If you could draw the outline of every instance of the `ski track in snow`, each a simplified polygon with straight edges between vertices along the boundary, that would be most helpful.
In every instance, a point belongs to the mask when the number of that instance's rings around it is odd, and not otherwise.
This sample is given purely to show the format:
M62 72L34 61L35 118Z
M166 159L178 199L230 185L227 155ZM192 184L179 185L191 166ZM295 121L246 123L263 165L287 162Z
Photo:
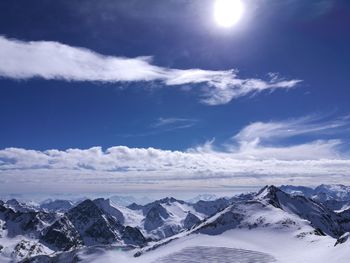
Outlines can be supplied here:
M198 246L183 249L180 251L159 259L152 263L210 263L214 262L219 263L233 263L231 262L240 263L267 263L276 262L275 258L265 253L255 251L223 247L216 247Z

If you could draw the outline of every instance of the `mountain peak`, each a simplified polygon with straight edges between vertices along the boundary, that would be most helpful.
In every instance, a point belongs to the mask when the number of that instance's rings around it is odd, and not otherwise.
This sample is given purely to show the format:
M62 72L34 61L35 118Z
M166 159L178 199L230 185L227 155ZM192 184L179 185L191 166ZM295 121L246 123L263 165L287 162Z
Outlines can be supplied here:
M159 200L158 199L158 203L165 204L170 204L176 202L183 203L183 201L178 200L172 197L165 197L167 198L163 198Z
M263 199L270 198L275 196L277 192L281 192L281 190L275 186L273 185L267 185L261 189L256 195L257 199Z
M124 223L124 217L121 211L111 203L110 199L99 198L94 200L93 199L93 203L106 214L108 214L115 218L116 220L122 224Z
M84 215L85 217L92 218L100 217L102 213L101 209L91 200L89 199L87 199L80 203L76 206L70 209L67 213L68 216L71 220L71 217L75 217L77 215Z

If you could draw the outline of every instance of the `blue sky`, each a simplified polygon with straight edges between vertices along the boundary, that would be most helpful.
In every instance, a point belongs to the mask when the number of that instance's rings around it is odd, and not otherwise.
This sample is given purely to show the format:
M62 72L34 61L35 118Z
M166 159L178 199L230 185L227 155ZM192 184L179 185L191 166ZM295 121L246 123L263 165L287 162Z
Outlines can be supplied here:
M43 191L55 186L53 182L72 187L68 191L135 191L153 189L161 191L170 189L205 191L220 191L226 187L255 186L270 183L316 184L320 182L343 183L348 181L349 161L348 156L350 97L349 87L350 49L350 3L345 0L287 0L243 0L244 10L242 19L232 28L221 28L213 20L213 6L216 1L204 0L59 1L15 1L0 2L0 150L0 172L3 188L10 192L23 191Z

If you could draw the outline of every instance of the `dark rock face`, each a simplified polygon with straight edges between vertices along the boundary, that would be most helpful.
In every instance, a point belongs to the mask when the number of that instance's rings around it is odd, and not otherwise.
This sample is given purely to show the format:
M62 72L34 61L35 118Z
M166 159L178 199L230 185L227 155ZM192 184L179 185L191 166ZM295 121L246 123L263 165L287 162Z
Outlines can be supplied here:
M342 226L345 232L350 232L350 209L347 209L339 213L338 214L340 218L338 219L338 223Z
M15 211L10 208L6 207L4 204L4 202L0 203L0 219L5 220L5 221L9 218L11 218L14 213L15 215Z
M66 200L55 200L53 201L47 202L43 204L41 204L40 208L47 210L47 211L56 212L65 212L69 210L69 209L73 207L73 205L70 201Z
M329 209L333 211L340 210L344 207L347 206L347 207L350 206L350 201L340 201L336 200L332 199L334 200L326 200L322 202L319 203L321 203Z
M201 233L213 235L217 235L222 233L230 229L233 229L237 227L241 222L244 218L244 215L240 214L236 212L233 209L221 215L214 221L208 224L207 224L198 231Z
M82 238L85 245L103 244L107 244L118 241L118 237L115 230L122 230L122 225L109 215L105 215L101 209L92 201L88 199L84 201L75 207L69 210L66 214L67 217L74 227L79 233Z
M348 241L349 237L350 237L350 233L348 232L342 235L342 236L338 238L334 246L336 246L340 244L342 244Z
M109 224L114 222L105 222L107 221L101 218L96 221L89 227L85 230L84 235L84 242L86 245L95 244L93 243L102 244L110 244L117 241L120 241L119 238L113 228L113 227Z
M184 228L189 229L193 227L195 225L201 222L201 221L198 217L193 214L189 212L186 217L183 223Z
M144 226L147 231L150 231L155 229L159 227L164 224L164 219L168 218L170 216L169 215L165 208L159 204L155 204L148 212L146 215L144 222Z
M139 229L128 226L126 226L122 234L122 238L126 244L131 245L142 246L147 242L145 238Z
M212 201L203 201L201 200L194 204L193 206L196 211L200 213L204 214L208 216L211 216L224 209L230 204L230 201L224 198L219 198L219 199Z
M69 210L66 214L70 221L79 228L81 228L88 224L90 222L101 217L102 213L102 211L96 206L94 202L88 199Z
M46 230L45 234L42 236L41 241L48 246L54 250L66 251L72 248L78 247L83 244L81 237L74 227L68 219L67 217L63 217L58 220Z
M125 221L123 213L116 208L112 206L109 199L107 199L99 198L92 201L106 214L108 214L116 219L120 224L124 224L124 220Z
M137 203L133 203L129 205L126 207L132 210L142 210L144 206L143 205L135 204Z

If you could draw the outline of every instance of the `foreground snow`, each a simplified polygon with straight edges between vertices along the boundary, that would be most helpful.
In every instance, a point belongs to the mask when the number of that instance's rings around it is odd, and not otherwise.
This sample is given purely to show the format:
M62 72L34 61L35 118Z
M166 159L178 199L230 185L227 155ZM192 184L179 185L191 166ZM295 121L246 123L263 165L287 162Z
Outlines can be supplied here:
M179 261L180 256L184 259L190 258L192 263L220 262L224 263L233 262L241 263L250 262L268 263L270 262L293 263L327 263L331 262L344 263L348 263L350 255L350 245L346 243L334 247L334 239L327 236L307 236L304 238L296 238L292 233L279 233L275 231L267 230L231 230L217 236L213 236L201 234L195 234L174 241L153 251L148 252L137 258L133 257L133 251L127 252L112 251L86 256L82 256L85 262L93 263L102 262L140 263L169 262L187 262L185 261ZM209 261L203 260L203 253L217 257Z

